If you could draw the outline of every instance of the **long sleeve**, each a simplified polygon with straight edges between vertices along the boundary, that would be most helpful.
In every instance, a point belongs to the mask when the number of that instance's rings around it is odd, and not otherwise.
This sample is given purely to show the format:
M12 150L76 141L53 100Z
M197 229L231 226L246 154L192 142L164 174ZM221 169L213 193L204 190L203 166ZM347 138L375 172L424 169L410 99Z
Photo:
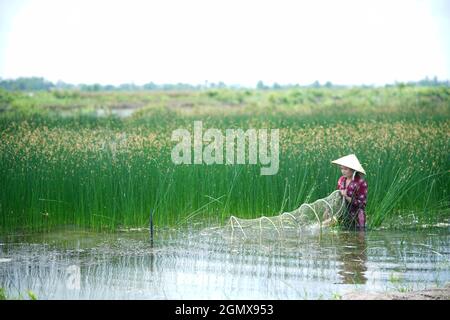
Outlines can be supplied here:
M343 179L345 179L344 175L343 177L342 175L338 180L337 186L337 190L342 190L343 188Z
M367 182L363 180L359 185L359 188L353 200L352 205L356 207L364 209L367 203L367 195L368 187Z

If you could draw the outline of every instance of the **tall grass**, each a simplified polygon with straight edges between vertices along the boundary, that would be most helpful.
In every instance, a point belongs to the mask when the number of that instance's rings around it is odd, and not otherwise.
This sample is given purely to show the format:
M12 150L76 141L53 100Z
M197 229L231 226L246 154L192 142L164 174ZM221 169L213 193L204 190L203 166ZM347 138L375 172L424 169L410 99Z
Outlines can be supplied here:
M200 222L208 224L222 223L231 215L250 218L292 210L302 203L324 197L336 188L339 170L329 162L348 153L356 153L366 170L369 189L367 212L369 227L377 227L384 224L402 225L409 216L422 223L441 221L450 218L449 139L450 126L448 89L442 89L445 94L426 96L428 110L416 92L403 93L402 101L414 101L413 105L405 105L406 112L397 106L388 106L394 91L344 93L328 91L300 94L307 102L310 96L325 97L342 94L346 98L337 105L297 105L290 100L301 99L292 92L226 92L231 98L220 92L211 96L204 93L183 94L175 99L205 103L213 97L217 103L188 109L161 105L144 108L129 120L113 117L99 118L92 114L77 112L68 116L49 111L25 113L11 109L0 116L0 214L1 230L5 232L19 229L43 230L62 225L73 225L100 230L113 230L124 227L148 227L150 209L155 210L154 222L158 226L178 226ZM170 141L171 130L182 127L192 131L193 120L202 120L204 128L267 128L280 128L280 170L275 176L260 176L259 166L251 165L173 165L169 155L175 143ZM223 101L234 101L243 107L219 107ZM356 103L368 97L374 101L358 108ZM282 107L276 105L283 96L287 99ZM265 105L255 106L260 100L266 101ZM437 100L439 108L429 102ZM240 94L240 100L233 94Z

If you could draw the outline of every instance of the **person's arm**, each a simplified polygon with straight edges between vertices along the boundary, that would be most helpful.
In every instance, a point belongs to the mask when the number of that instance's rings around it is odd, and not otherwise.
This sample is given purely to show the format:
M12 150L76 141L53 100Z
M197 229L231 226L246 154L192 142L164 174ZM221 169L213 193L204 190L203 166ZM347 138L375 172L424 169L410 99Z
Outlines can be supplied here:
M332 226L336 224L337 223L337 219L334 217L330 217L332 218L327 219L321 223L321 226L324 227Z
M337 189L340 190L341 195L344 197L347 202L349 202L351 201L351 197L348 197L346 193L347 191L347 189L345 188L342 189L343 184L343 180L347 178L345 176L341 176L338 181Z
M366 181L364 181L360 184L359 189L352 202L352 203L355 207L364 208L365 208L367 201L367 196L368 186Z
M349 202L353 199L351 197L347 196L346 191L346 189L343 194L344 197L347 202Z
M337 186L337 190L341 190L341 188L343 176L341 176L338 180Z

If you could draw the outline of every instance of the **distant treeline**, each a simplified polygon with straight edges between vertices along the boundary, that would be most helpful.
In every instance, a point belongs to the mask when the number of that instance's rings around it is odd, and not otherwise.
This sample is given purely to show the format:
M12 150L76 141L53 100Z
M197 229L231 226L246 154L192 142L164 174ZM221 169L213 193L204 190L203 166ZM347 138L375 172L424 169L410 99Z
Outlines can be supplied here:
M161 90L165 91L178 90L198 90L216 88L216 89L227 88L231 89L246 88L238 85L228 85L222 82L214 83L207 82L201 85L195 85L183 83L169 84L158 84L151 82L141 85L137 85L133 83L126 83L118 85L84 84L75 85L60 81L53 83L41 77L21 77L16 79L0 79L0 88L12 91L39 91L46 90L71 89L91 92L102 91L130 91L153 90ZM343 85L338 85L328 82L322 84L316 81L308 85L291 84L283 85L276 83L272 85L268 85L261 81L257 81L256 88L260 90L273 90L305 87L308 88L343 88L347 86ZM419 81L409 82L397 82L393 84L387 84L386 87L395 86L403 87L404 86L445 86L449 88L450 84L449 80L439 80L435 77L431 79L427 77ZM370 85L360 85L360 87L373 87Z

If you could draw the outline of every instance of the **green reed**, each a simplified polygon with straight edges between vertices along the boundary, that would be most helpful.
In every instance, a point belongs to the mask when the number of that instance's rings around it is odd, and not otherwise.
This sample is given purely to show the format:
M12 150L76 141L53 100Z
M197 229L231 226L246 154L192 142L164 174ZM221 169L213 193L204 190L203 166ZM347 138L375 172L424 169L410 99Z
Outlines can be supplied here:
M148 227L150 211L155 210L154 221L157 227L176 227L195 223L212 224L224 223L230 215L251 218L293 210L301 204L324 197L335 189L340 173L336 166L331 165L331 160L350 153L356 153L366 170L369 189L367 212L369 227L385 225L400 226L411 221L423 223L445 221L450 217L449 141L450 123L447 90L436 99L439 106L426 109L422 100L417 98L421 90L403 94L401 101L415 101L405 106L407 113L395 106L387 106L394 93L386 89L360 108L355 107L358 102L371 97L370 92L346 92L340 105L320 106L296 105L300 98L291 92L244 93L220 92L211 96L202 92L183 95L175 99L207 104L214 97L216 105L185 109L156 106L146 107L130 118L102 117L80 110L68 116L51 111L25 113L11 109L0 117L0 218L2 230L43 230L55 227L72 225L101 230L113 230L130 227ZM275 176L261 176L258 165L173 165L169 154L175 143L170 141L171 131L177 128L185 128L191 131L194 120L202 120L205 129L250 128L280 128L280 168ZM331 91L306 92L302 98L309 102L316 94L327 102ZM242 107L225 109L222 101L247 104ZM278 99L285 102L281 107L277 107ZM435 94L424 101L435 101ZM260 106L251 105L262 101L267 102ZM161 100L171 101L161 93ZM372 104L379 104L377 111Z

